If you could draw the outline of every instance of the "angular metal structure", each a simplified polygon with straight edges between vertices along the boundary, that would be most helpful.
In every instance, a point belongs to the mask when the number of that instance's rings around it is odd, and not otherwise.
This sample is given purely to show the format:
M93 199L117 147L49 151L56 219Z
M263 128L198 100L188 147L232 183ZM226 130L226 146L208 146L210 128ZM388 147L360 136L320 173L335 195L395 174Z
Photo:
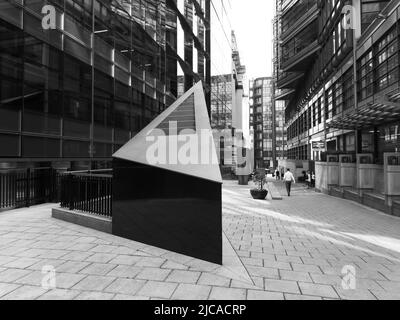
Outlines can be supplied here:
M218 264L222 264L222 222L221 189L222 181L209 120L202 83L199 82L152 122L114 155L113 216L113 234L144 243Z

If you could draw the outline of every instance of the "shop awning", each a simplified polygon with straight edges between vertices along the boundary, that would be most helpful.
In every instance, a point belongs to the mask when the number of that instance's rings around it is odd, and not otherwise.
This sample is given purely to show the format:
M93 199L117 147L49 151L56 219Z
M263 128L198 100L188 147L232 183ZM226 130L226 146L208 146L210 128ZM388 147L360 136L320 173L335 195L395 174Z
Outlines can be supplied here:
M400 93L396 91L396 93L389 94L374 102L368 104L351 113L345 115L341 118L336 119L327 125L330 128L349 130L355 130L363 128L369 128L400 120Z

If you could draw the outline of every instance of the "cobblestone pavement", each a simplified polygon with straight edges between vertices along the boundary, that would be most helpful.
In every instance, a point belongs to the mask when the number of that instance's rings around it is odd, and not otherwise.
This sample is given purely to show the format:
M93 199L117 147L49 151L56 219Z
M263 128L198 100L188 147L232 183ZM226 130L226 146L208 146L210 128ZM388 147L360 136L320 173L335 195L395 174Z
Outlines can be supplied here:
M400 219L384 215L354 203L315 193L298 185L294 187L293 196L279 201L256 201L251 199L248 187L243 187L231 182L225 182L223 192L224 232L235 250L225 250L227 264L222 267L64 222L50 218L52 205L44 205L0 213L0 299L223 299L278 299L400 299ZM48 288L48 274L42 272L44 266L52 266L55 270L56 288ZM342 271L346 271L344 285ZM356 275L353 282L351 277L354 271ZM278 183L278 190L284 188Z

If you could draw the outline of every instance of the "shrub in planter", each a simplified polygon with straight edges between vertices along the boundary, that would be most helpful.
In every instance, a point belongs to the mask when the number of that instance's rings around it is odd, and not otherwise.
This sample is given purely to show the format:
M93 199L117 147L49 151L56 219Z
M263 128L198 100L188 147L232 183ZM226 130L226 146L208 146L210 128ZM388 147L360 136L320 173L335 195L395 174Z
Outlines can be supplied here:
M253 198L253 199L260 200L265 200L268 194L268 192L264 187L267 181L265 175L263 175L259 173L258 173L253 176L253 182L256 184L257 188L251 190L250 192Z

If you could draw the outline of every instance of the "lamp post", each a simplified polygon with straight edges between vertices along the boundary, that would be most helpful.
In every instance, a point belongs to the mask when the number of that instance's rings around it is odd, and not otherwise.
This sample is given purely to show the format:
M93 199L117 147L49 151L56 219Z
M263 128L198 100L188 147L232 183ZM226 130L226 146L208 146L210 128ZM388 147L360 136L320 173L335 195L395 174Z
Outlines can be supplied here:
M358 32L357 28L361 28L361 26L357 23L354 27L352 31L353 33L353 68L354 90L354 103L355 111L357 114L358 110L358 85L357 62L357 43L358 37L361 32L362 31ZM360 132L356 127L355 136L355 148L356 154L362 152L362 136L360 136ZM356 16L361 15L361 7L358 12L357 10L356 12ZM354 0L352 3L360 1L358 0Z
M357 41L361 33L361 4L360 0L353 0L351 6L349 5L344 6L342 12L344 15L344 19L342 24L342 28L347 31L348 30L352 30L352 37L353 67L353 81L354 109L356 113L358 109L358 97L357 82L358 78L357 73ZM358 140L359 140L359 134L357 128L353 128L355 129L355 136L356 152L358 153L358 149L360 144Z
M362 31L361 16L362 13L361 2L360 0L352 0L352 6L346 6L343 8L343 12L345 15L345 19L342 26L345 30L352 29L353 51L353 68L354 90L354 107L356 114L358 111L358 106L359 102L358 97L358 81L357 58L357 48L358 40L361 36ZM362 150L361 143L362 138L359 130L355 126L355 134L356 152L361 154ZM387 15L380 13L377 17L377 19L385 21L388 17Z

